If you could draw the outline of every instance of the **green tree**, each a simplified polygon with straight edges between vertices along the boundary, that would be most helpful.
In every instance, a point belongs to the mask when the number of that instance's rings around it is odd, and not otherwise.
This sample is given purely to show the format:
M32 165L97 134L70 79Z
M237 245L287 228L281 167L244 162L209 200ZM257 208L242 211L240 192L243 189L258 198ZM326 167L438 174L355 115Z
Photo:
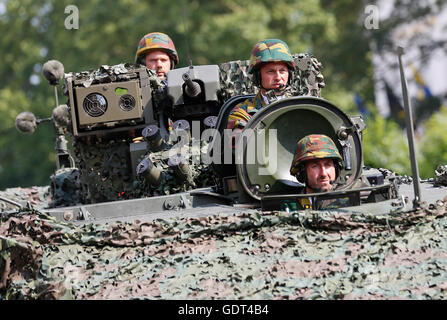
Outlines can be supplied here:
M378 168L387 168L400 174L411 174L411 164L409 160L409 154L407 142L405 138L405 134L399 126L395 122L384 118L376 113L375 113L366 121L367 129L363 132L364 148L364 161L365 165Z
M443 165L447 164L447 132L445 129L445 125L447 122L447 106L442 106L439 112L434 113L430 119L424 124L425 129L425 133L420 142L422 157L420 163L420 173L421 177L433 177L434 171L438 165Z

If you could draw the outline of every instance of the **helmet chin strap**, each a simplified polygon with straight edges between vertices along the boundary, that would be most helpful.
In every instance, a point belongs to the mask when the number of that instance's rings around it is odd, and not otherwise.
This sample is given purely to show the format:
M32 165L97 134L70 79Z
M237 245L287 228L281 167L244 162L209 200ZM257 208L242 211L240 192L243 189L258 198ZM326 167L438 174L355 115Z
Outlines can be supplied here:
M285 85L281 83L282 84L280 84L278 89L272 89L276 92L285 90L286 86Z

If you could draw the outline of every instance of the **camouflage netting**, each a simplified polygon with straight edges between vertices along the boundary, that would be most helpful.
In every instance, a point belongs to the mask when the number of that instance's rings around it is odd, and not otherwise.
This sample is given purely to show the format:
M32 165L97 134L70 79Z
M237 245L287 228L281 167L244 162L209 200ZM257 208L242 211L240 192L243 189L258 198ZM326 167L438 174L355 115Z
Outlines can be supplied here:
M447 165L439 165L435 171L434 185L437 186L447 186Z
M161 180L159 186L152 186L142 177L138 177L134 183L132 196L136 198L142 197L166 195L182 192L198 188L214 186L216 184L214 172L210 166L200 161L206 154L208 146L208 142L198 142L192 137L190 143L180 147L174 147L164 150L156 152L152 152L147 155L156 168L161 171ZM177 154L186 155L189 152L191 157L186 161L189 171L189 179L183 179L176 176L174 170L169 167L168 161L172 154ZM193 162L192 157L199 157L201 158Z
M75 143L74 147L80 173L80 178L84 192L83 196L89 202L94 203L107 201L120 200L120 195L124 193L126 195L131 194L132 188L132 179L129 160L129 144L132 140L129 138L118 141L112 140L103 142L96 139L92 139L93 141L84 142L80 140Z
M61 168L54 173L50 177L50 188L52 199L48 206L51 207L72 206L84 203L84 198L82 192L81 181L79 169L75 168Z
M213 216L201 218L158 220L151 222L118 223L111 225L86 225L78 227L59 222L37 211L25 210L3 221L0 227L0 293L2 299L130 299L137 298L160 299L445 299L447 295L447 197L425 209L391 213L385 216L369 214L345 214L327 211L302 211L291 214L276 212L264 215L246 213L233 216Z
M130 158L128 144L132 141L116 141L112 140L105 142L94 141L89 143L78 142L75 147L77 157L79 161L79 170L66 170L72 176L71 183L65 183L68 188L53 188L60 191L59 201L53 206L70 205L75 202L83 202L94 203L152 196L165 195L186 191L195 188L211 186L215 184L213 172L208 165L201 163L193 163L192 159L188 159L191 176L191 181L182 181L176 177L168 165L170 149L148 153L151 160L162 173L162 181L159 186L152 186L142 179L132 177L129 159ZM184 148L193 154L206 154L207 143L205 141L199 151L192 141ZM59 186L64 181L67 173L56 175L59 179ZM81 190L81 181L83 185L84 194ZM82 201L83 196L88 201ZM79 177L79 171L83 174ZM67 190L72 192L63 192Z
M314 57L306 53L292 54L295 63L297 67L294 74L294 80L292 84L295 91L293 94L298 96L309 95L319 97L321 96L321 89L325 87L324 78L321 72L322 64ZM242 94L252 94L257 93L257 87L254 86L250 76L247 72L249 64L249 60L239 60L220 64L219 67L220 82L222 87L221 94L225 102L229 98Z
M50 188L49 186L45 186L41 187L33 186L34 187L24 188L19 187L13 188L9 188L5 190L0 191L0 197L11 201L23 207L26 207L27 203L37 209L42 209L46 208L51 201ZM8 202L4 201L0 201L0 213L6 212L12 210L16 210L18 206Z

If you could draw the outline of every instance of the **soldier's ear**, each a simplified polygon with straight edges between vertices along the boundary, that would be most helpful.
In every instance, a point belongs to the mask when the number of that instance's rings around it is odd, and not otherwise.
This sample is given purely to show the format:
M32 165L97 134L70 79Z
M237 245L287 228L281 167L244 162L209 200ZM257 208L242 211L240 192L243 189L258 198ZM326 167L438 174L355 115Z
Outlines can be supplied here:
M302 164L300 164L298 170L298 174L297 172L296 177L297 181L304 184L306 182L307 178L306 170L304 165Z
M342 167L342 165L339 161L335 160L333 160L334 166L335 167L336 179L338 179L340 175Z
M256 86L260 86L261 84L261 77L260 68L256 68L258 69L254 70L252 78L253 82L254 85Z
M143 56L139 56L136 61L136 64L139 65L144 65L145 67L145 55L141 55Z

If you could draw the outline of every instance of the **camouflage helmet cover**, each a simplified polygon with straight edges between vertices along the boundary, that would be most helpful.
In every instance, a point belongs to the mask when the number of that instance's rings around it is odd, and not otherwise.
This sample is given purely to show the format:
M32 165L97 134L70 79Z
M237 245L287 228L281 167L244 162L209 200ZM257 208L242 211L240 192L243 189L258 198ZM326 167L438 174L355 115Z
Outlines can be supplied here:
M164 51L172 58L175 65L178 64L179 60L177 52L173 42L169 36L163 33L159 32L154 32L144 35L139 42L135 59L138 63L138 59L149 51L152 50L160 50Z
M292 163L290 170L290 174L294 176L299 172L299 165L305 161L315 159L319 159L330 158L335 159L341 162L342 158L335 144L332 139L325 135L317 134L312 134L314 135L309 135L299 140L295 154Z
M255 69L259 68L262 63L273 62L285 62L291 70L295 70L295 64L293 58L291 54L288 45L284 41L277 39L267 39L259 42L254 46L251 54L248 71L249 75L253 73Z

